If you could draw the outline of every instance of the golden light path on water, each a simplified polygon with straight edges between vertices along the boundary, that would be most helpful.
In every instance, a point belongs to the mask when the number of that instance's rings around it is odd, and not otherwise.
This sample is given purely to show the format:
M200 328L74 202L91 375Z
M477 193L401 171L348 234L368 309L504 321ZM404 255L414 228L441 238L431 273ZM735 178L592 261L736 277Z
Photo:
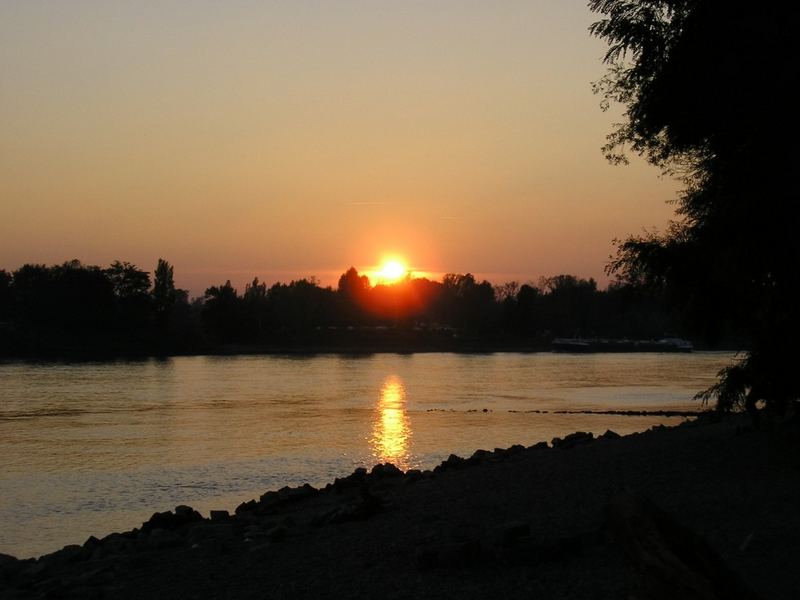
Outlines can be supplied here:
M406 412L405 388L400 378L395 375L390 375L384 381L375 414L371 442L372 452L376 459L382 463L389 462L403 470L409 469L409 450L412 433L408 416Z

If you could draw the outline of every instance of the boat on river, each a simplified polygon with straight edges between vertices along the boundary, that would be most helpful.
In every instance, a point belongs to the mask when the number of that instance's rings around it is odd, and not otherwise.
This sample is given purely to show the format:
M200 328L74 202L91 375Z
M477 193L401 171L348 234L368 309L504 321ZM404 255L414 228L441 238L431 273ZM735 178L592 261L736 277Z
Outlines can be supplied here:
M558 352L584 353L615 352L693 352L693 342L680 338L669 337L656 340L609 339L601 338L556 338L552 340L551 345L553 351Z

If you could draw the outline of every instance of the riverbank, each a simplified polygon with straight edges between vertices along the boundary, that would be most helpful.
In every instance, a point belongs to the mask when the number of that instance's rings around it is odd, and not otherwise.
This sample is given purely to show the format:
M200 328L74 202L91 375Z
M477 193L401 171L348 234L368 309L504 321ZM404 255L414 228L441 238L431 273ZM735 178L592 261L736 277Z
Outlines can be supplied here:
M120 598L462 598L505 597L614 598L649 589L646 582L659 574L636 572L636 548L659 548L658 536L631 544L624 534L626 519L641 522L636 509L624 508L628 500L647 498L658 506L648 510L665 531L685 531L692 543L669 541L660 544L680 559L688 547L706 547L717 567L699 577L733 580L741 598L748 588L762 598L796 598L799 587L793 574L800 555L800 438L794 425L753 432L741 418L715 422L705 419L673 428L659 428L625 437L576 435L552 443L494 451L479 451L466 460L452 457L431 472L402 472L387 466L357 472L318 491L309 486L272 492L237 508L235 513L214 512L206 519L187 507L156 515L140 528L73 546L35 560L0 559L3 598L69 597ZM639 524L634 531L650 531Z

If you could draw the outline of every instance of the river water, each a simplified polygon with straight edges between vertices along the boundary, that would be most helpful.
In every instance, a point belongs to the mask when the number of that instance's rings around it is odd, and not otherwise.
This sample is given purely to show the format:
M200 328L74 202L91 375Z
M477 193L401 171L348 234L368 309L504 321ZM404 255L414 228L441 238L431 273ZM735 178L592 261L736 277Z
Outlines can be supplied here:
M237 504L284 485L322 485L359 467L389 461L403 468L430 468L452 453L467 456L476 449L526 445L576 431L630 433L658 424L679 424L681 417L557 414L558 410L698 410L693 394L711 384L717 371L732 360L730 353L657 354L420 354L407 355L182 357L158 360L93 363L0 363L0 552L22 557L35 556L87 538L137 527L153 513L186 503L203 512L218 508L232 511Z

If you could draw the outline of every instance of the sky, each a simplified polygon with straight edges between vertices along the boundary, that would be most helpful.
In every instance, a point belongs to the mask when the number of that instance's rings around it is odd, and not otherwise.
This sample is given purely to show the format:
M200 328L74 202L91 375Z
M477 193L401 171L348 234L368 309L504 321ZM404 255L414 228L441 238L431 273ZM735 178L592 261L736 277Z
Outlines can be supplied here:
M590 84L602 76L604 44L586 32L594 17L582 0L394 0L190 1L6 0L0 4L0 269L13 270L25 263L60 263L73 258L103 266L119 258L151 271L161 256L175 267L176 283L194 295L229 278L239 289L255 276L268 283L315 276L327 286L351 265L362 271L373 269L387 256L400 257L412 271L436 277L445 272L473 273L494 283L568 273L605 282L604 267L613 249L612 240L667 224L678 185L638 158L625 167L607 165L601 149L621 111L602 112Z

